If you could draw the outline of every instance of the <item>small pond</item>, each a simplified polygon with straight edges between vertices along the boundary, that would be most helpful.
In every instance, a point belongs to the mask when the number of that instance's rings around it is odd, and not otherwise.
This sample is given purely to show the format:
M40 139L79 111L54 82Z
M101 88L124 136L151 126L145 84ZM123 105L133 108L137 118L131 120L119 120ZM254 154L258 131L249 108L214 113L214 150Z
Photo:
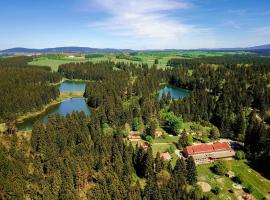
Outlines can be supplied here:
M85 91L86 83L86 82L69 81L68 81L63 82L62 84L60 84L59 88L60 92L70 92L81 91Z
M161 99L163 94L170 94L173 99L179 99L179 98L181 99L189 95L190 93L190 91L182 88L175 87L171 85L170 85L166 84L168 85L163 85L159 92L159 99Z

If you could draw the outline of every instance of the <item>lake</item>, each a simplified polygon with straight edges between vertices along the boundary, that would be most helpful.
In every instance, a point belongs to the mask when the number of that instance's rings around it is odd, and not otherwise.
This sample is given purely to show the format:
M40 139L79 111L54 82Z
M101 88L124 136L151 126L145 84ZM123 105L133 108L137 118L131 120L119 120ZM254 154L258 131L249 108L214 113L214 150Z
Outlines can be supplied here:
M84 98L82 97L80 98L72 98L64 101L56 105L49 107L45 112L40 115L24 120L25 121L17 125L18 129L22 131L27 131L32 130L33 126L34 123L38 120L42 120L43 122L47 122L49 116L52 115L58 114L62 116L64 116L71 113L75 111L83 111L86 115L90 115L90 110ZM84 91L86 84L85 82L77 82L67 81L60 84L59 88L60 92L65 92Z
M80 82L70 81L66 81L64 82L61 84L60 84L59 88L60 92L68 92L81 91L85 91L86 83L87 82Z
M182 88L175 87L171 85L162 85L164 86L160 89L159 94L159 99L161 99L163 94L170 94L173 99L179 99L179 98L181 99L189 95L190 93L190 91Z

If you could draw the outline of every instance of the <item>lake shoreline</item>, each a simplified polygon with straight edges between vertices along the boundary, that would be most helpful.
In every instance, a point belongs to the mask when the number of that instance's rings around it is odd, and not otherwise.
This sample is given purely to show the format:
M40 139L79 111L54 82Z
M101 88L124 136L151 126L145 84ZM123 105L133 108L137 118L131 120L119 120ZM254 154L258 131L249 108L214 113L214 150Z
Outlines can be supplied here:
M44 113L51 107L59 104L67 100L74 98L79 98L83 97L83 92L61 92L58 98L45 105L44 105L42 109L38 111L29 112L25 114L18 117L17 118L16 120L18 124L22 123L27 119L38 116Z
M31 131L35 122L40 119L45 122L48 120L48 116L56 114L65 115L69 114L75 111L82 111L90 115L90 110L86 102L88 100L84 96L86 81L78 79L74 80L66 79L68 78L63 78L61 81L55 84L59 87L60 95L55 100L51 100L51 102L45 105L39 110L26 113L27 114L18 115L16 124L20 131Z

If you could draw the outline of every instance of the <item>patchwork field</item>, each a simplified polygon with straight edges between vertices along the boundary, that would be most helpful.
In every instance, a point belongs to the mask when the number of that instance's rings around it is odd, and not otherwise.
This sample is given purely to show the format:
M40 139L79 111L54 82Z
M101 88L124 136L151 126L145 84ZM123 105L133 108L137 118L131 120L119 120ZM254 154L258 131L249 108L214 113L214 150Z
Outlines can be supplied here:
M180 58L187 59L203 57L212 56L220 56L238 54L243 54L243 52L218 52L196 51L165 51L161 52L149 52L127 53L107 53L97 54L100 55L96 57L92 56L87 57L87 55L96 55L94 54L86 54L86 59L80 57L68 58L61 54L55 54L55 56L45 54L37 57L34 61L28 63L34 65L46 66L50 66L53 71L57 71L59 65L72 62L83 62L90 61L94 62L105 61L123 62L128 63L142 64L143 63L148 64L149 67L155 64L155 60L157 60L157 67L163 69L167 67L167 63L170 59L175 58Z

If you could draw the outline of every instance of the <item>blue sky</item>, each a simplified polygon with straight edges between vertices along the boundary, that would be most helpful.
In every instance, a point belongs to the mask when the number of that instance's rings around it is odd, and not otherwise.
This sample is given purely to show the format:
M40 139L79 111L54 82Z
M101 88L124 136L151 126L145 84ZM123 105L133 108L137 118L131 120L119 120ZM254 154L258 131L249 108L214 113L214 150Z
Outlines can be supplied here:
M65 46L82 46L104 48L160 49L169 48L208 48L231 47L244 47L270 43L270 0L0 0L0 49L15 47L39 48Z

